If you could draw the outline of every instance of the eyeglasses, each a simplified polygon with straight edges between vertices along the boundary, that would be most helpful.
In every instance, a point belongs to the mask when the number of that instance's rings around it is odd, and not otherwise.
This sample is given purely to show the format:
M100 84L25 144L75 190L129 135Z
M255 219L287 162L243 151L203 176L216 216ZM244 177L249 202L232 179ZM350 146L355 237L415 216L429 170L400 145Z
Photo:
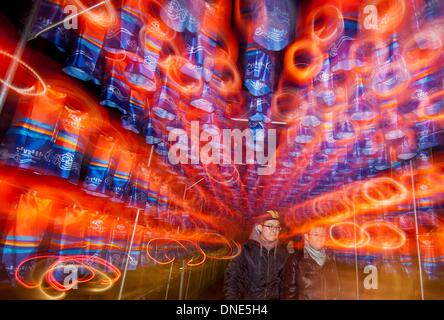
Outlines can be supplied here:
M325 238L327 235L324 233L309 233L310 236L321 238Z
M268 228L269 230L273 231L278 232L282 230L283 229L279 226L275 227L277 226L264 225L263 226Z

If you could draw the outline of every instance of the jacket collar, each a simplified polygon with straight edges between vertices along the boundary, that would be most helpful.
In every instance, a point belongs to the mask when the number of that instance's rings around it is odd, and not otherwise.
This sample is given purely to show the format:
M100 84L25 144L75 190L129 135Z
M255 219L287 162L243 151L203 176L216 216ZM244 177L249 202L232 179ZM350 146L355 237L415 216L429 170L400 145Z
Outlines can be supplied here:
M306 250L302 249L301 252L302 257L305 259L309 259L314 261ZM330 250L326 250L326 262L332 260L332 256L330 252L328 251Z

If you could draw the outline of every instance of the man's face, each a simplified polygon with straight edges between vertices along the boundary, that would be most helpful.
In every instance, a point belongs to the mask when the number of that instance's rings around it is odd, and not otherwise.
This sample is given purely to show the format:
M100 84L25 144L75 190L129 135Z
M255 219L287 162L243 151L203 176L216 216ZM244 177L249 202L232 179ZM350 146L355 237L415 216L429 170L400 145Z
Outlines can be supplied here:
M280 222L277 220L268 220L263 223L263 224L259 225L259 231L261 232L261 236L265 241L269 242L273 242L277 240L281 229L280 226Z
M327 233L325 228L321 227L317 227L315 228L314 228L309 232L305 234L305 238L307 242L311 245L310 246L317 250L320 250L324 248L326 240Z

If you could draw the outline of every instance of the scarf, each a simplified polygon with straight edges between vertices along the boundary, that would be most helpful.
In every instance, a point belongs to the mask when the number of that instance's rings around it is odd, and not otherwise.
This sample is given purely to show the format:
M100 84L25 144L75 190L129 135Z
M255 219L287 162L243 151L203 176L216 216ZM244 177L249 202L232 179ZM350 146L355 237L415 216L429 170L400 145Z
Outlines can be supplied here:
M304 247L305 251L309 254L312 259L316 261L316 262L319 266L323 266L325 262L326 258L326 252L325 248L318 250L315 249L306 241L304 245Z

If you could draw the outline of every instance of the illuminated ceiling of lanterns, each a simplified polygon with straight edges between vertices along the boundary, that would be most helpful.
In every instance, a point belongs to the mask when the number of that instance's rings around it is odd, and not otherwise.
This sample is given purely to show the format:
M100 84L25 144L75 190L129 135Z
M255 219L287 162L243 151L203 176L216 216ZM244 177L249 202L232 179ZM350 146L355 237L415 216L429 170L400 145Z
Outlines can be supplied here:
M1 22L0 81L10 96L0 95L2 111L0 160L1 212L16 210L9 203L21 193L19 204L26 207L34 201L51 201L52 212L70 211L75 216L90 214L78 224L105 216L117 216L130 224L135 215L147 256L160 263L171 263L175 258L169 254L160 259L150 254L151 243L168 241L195 255L186 262L191 266L204 263L205 259L229 259L239 253L238 240L247 234L252 217L270 208L280 211L286 226L282 238L289 239L317 224L330 225L330 246L339 249L356 248L373 251L406 249L410 235L422 232L444 247L441 205L444 181L441 158L443 115L443 76L444 4L417 0L389 1L303 1L278 0L243 1L149 0L145 1L41 0L39 6L23 5L22 38L15 33L17 21ZM234 143L222 139L223 130L246 134L239 159ZM64 260L50 255L41 258L54 260L45 275L54 290L59 284L53 276ZM110 268L112 275L102 273L105 283L113 283L120 275L120 270L97 258L95 270ZM215 243L225 248L223 254L213 255L202 247ZM170 150L174 147L187 152L181 161L173 162ZM26 287L39 286L22 278L19 271L15 278ZM83 266L83 255L71 259ZM33 232L46 229L43 221ZM36 219L46 210L36 209ZM18 43L27 46L20 52Z

